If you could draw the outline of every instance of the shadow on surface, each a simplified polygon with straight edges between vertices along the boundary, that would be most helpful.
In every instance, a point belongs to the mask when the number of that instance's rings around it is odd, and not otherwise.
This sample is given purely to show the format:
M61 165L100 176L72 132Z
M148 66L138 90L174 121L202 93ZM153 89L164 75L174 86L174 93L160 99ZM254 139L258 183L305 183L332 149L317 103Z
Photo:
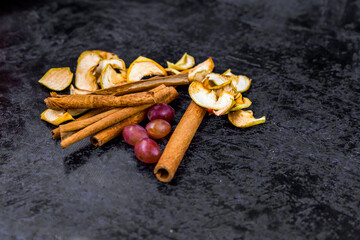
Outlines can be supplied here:
M66 174L69 174L74 171L88 162L89 158L94 151L95 151L96 147L92 146L93 145L89 145L76 151L65 157L63 161L64 161L64 170Z

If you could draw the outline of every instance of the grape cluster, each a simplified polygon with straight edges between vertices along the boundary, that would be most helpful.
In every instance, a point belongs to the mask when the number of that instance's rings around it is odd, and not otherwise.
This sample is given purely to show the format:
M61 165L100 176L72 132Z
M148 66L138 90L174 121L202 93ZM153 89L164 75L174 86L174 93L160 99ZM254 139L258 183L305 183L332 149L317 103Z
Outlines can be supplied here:
M122 134L125 141L134 147L135 154L138 159L143 162L148 163L156 163L160 159L161 155L161 150L159 146L153 139L159 139L164 137L168 135L171 130L171 126L169 122L173 119L175 114L175 110L170 106L162 103L158 103L149 109L147 113L147 116L150 122L146 126L145 128L139 125L132 124L125 127Z

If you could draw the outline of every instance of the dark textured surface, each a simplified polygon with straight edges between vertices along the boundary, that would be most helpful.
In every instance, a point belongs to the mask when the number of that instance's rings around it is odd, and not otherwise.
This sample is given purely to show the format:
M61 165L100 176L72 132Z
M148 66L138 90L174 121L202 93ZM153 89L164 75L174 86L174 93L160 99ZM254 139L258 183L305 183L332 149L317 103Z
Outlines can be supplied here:
M0 159L0 239L279 239L360 239L360 173L359 158L360 116L359 99L360 95L359 72L360 17L359 2L330 0L305 3L299 0L281 1L207 1L199 2L167 0L154 3L125 1L87 1L48 3L40 1L29 3L18 1L8 3L0 8L0 70L1 146ZM186 51L199 62L213 56L218 73L230 68L234 73L246 75L253 79L251 88L245 95L253 101L252 109L256 117L267 115L268 123L247 129L237 129L229 123L226 117L206 117L193 140L173 181L169 184L160 183L152 173L153 166L143 164L135 159L132 149L120 138L100 148L91 147L88 139L64 150L49 136L52 126L40 120L40 113L46 109L43 100L50 92L37 82L49 68L69 66L74 72L78 55L88 49L100 49L116 52L128 65L139 55L150 57L165 66L166 60L175 61ZM190 101L185 87L179 88L180 97L171 104L177 110L173 125L177 124Z

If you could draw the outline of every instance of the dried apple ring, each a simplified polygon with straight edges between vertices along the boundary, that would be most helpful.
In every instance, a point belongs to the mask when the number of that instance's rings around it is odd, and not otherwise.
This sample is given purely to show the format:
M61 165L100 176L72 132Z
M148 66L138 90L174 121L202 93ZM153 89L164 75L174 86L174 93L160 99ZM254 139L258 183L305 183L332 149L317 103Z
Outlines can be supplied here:
M73 77L73 73L71 72L69 67L65 67L63 68L51 68L38 82L45 86L46 87L54 91L61 91L68 87L71 83Z
M52 124L57 126L65 121L74 120L74 119L69 113L65 111L61 111L49 109L46 109L41 115L41 119Z

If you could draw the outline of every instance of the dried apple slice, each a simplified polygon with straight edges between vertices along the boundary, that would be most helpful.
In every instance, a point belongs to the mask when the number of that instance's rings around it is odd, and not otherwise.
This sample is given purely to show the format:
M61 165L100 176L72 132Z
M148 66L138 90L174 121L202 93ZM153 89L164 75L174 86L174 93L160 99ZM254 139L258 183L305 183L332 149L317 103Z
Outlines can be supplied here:
M237 99L239 97L237 93L236 95L236 93L231 85L232 84L228 84L226 85L221 88L217 89L213 89L217 96L220 96L221 92L226 91L233 94L234 95L234 99ZM240 95L242 94L240 93L239 93Z
M240 76L236 76L231 82L231 83L233 87L236 92L240 92L241 93L246 91L250 88L251 82L252 80L245 76L239 75Z
M165 68L166 71L168 75L176 75L180 74L180 71L177 70L172 68Z
M95 70L98 65L102 59L100 55L97 53L93 51L86 51L79 56L76 72L75 86L80 89L92 91L99 89L98 85L96 81Z
M111 65L113 69L118 69L121 73L126 72L126 67L124 61L121 59L102 59L96 69L96 73L99 77L100 76L105 67L109 64ZM126 77L126 74L125 75Z
M232 93L224 91L220 94L219 100L221 99L223 102L225 106L222 108L218 110L213 110L213 113L217 116L223 115L229 112L231 108L235 105L234 97Z
M65 121L74 120L74 119L68 112L64 111L59 111L50 109L46 109L41 115L41 119L52 124L57 126Z
M121 84L126 83L126 79L121 73L117 73L111 65L112 64L108 64L104 69L101 74L99 80L100 78L100 85L102 89L111 87L117 85Z
M72 84L70 87L70 93L71 95L75 95L79 94L84 95L91 93L91 91L84 90L78 89L76 89ZM70 115L74 117L84 113L90 109L67 109L67 111Z
M48 88L54 91L61 91L68 87L71 83L73 77L73 73L71 72L69 67L66 67L62 68L51 68L38 82Z
M141 80L144 76L149 76L154 75L158 76L159 75L165 75L166 77L167 73L166 70L160 65L151 59L140 56L131 64L127 72L127 80L128 82L132 82Z
M236 111L241 109L248 108L252 103L249 98L244 97L240 97L236 99L235 104L230 110L231 111Z
M217 96L214 91L208 89L204 87L204 86L201 82L195 81L190 84L189 89L189 94L193 101L200 106L209 109L213 109L213 107L216 103L217 99Z
M198 105L207 109L219 110L222 109L227 108L231 108L233 104L234 98L233 94L230 93L225 91L222 92L218 98L215 92L204 87L203 83L195 81L190 84L189 89L189 94L193 101L198 104Z
M195 62L194 58L186 53L185 53L179 61L175 64L171 63L172 62L167 62L168 68L171 68L177 70L185 70L191 68L195 65Z
M231 69L226 70L223 74L222 72L222 75L229 76L234 76L236 75L232 74Z
M266 121L266 117L264 116L258 119L254 118L253 113L251 110L246 111L242 110L238 110L238 111L231 112L228 114L228 118L231 123L237 127L243 128L248 127L249 127L263 123Z
M208 58L207 60L197 65L193 68L189 70L188 75L189 82L190 81L202 81L208 73L212 72L214 68L214 64L212 60L212 58Z
M209 89L218 89L223 87L227 85L232 81L232 77L230 77L222 75L215 73L211 73L207 74L204 80L204 81L208 81Z
M231 71L231 69L229 69L222 74L222 75L227 76L231 76L235 78L231 81L232 86L236 92L240 92L241 93L246 91L250 88L251 82L252 80L245 76L241 75L234 75Z

